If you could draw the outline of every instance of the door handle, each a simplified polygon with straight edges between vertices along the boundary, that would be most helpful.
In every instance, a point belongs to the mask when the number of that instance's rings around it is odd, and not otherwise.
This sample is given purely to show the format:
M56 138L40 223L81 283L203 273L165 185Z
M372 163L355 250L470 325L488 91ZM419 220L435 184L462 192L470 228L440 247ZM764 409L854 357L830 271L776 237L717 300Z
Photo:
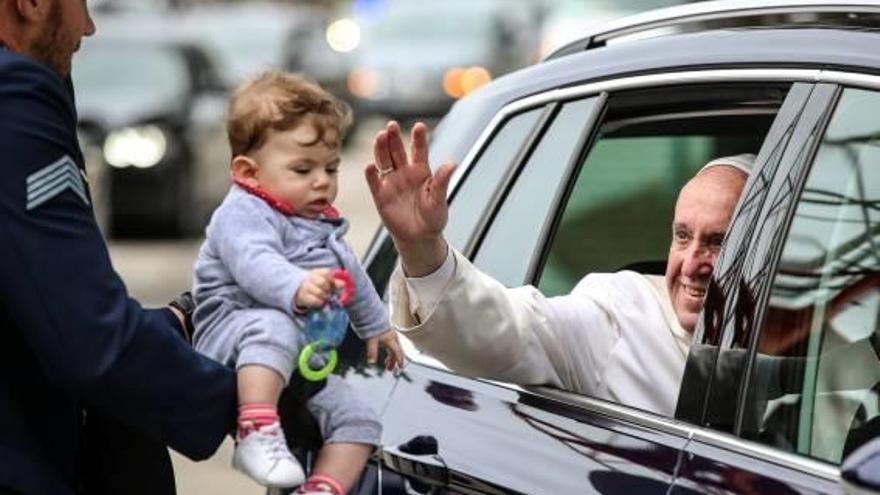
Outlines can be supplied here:
M434 487L443 487L448 485L449 479L449 472L445 463L438 453L438 447L436 439L431 436L418 436L397 446L384 448L381 454L383 463L393 470L408 478L411 478Z

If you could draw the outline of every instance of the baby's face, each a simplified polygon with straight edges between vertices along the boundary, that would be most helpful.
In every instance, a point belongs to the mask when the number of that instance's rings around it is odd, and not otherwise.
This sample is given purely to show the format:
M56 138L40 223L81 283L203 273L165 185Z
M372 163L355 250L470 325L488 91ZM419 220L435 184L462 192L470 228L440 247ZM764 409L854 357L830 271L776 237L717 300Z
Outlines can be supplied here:
M340 151L338 146L329 146L322 141L315 142L316 130L312 125L303 124L293 129L285 131L272 131L264 143L252 156L257 165L255 178L259 186L271 194L289 203L294 209L297 215L309 218L316 218L335 200L338 188L338 169L340 161Z

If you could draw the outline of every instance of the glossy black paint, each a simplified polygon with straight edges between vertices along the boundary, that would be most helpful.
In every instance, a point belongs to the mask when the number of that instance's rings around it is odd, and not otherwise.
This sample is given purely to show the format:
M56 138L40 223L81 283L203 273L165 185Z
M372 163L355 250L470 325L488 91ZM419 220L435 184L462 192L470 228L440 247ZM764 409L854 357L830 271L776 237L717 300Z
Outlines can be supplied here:
M688 448L672 493L726 493L773 494L777 495L837 493L841 490L837 483L816 476L758 460L753 457L734 452L695 440Z
M680 449L685 445L686 439L624 424L577 407L564 404L524 390L517 390L481 380L472 380L417 364L411 364L399 379L383 419L384 460L393 468L423 464L421 480L447 486L452 491L487 493L617 493L613 488L621 483L636 483L651 490L643 493L665 493L674 475ZM399 451L423 435L433 437L437 445L437 454L409 455L403 460Z

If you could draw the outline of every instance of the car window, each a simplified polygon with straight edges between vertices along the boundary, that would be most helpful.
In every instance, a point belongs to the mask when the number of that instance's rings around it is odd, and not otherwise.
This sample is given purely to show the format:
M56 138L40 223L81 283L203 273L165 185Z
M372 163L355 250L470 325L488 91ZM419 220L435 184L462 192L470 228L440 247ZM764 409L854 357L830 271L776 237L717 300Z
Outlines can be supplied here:
M558 196L558 189L565 169L570 166L574 154L579 152L578 145L579 139L588 129L588 124L594 117L595 98L588 98L564 104L523 168L503 203L477 251L474 261L476 266L510 288L522 285L531 266L551 206Z
M880 110L880 94L858 89L844 90L821 144L798 203L773 281L769 305L759 338L747 399L743 435L775 447L836 464L858 445L880 433L880 339L878 333L880 314L880 125L876 118Z
M715 154L715 137L694 135L690 136L608 137L598 141L582 167L562 217L539 282L539 287L545 295L567 294L584 274L592 272L611 272L643 265L644 270L662 273L670 236L669 224L676 195L683 182Z
M449 221L444 233L451 245L463 251L470 238L503 178L510 168L516 156L525 145L529 136L544 108L538 108L511 117L504 123L481 154L468 170L461 187L456 192L449 206Z
M566 202L558 213L555 231L548 241L543 265L535 283L543 293L550 296L566 294L588 273L631 270L648 275L663 275L671 237L671 223L677 193L699 168L715 157L757 152L787 90L760 89L756 94L751 87L699 91L677 88L659 92L638 92L612 95L595 143L580 164ZM731 112L731 108L743 108L747 100L762 101L765 106L737 113ZM697 95L727 94L723 100L712 102ZM670 106L655 107L645 101L672 101ZM700 109L688 113L691 107Z

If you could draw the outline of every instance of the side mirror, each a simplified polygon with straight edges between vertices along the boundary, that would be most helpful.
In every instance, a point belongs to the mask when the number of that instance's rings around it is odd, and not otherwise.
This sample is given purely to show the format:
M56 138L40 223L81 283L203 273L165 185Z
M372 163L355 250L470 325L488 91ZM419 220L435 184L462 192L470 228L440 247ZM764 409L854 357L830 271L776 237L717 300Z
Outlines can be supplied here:
M844 492L848 494L880 494L880 436L861 446L846 458L841 467L841 482Z

